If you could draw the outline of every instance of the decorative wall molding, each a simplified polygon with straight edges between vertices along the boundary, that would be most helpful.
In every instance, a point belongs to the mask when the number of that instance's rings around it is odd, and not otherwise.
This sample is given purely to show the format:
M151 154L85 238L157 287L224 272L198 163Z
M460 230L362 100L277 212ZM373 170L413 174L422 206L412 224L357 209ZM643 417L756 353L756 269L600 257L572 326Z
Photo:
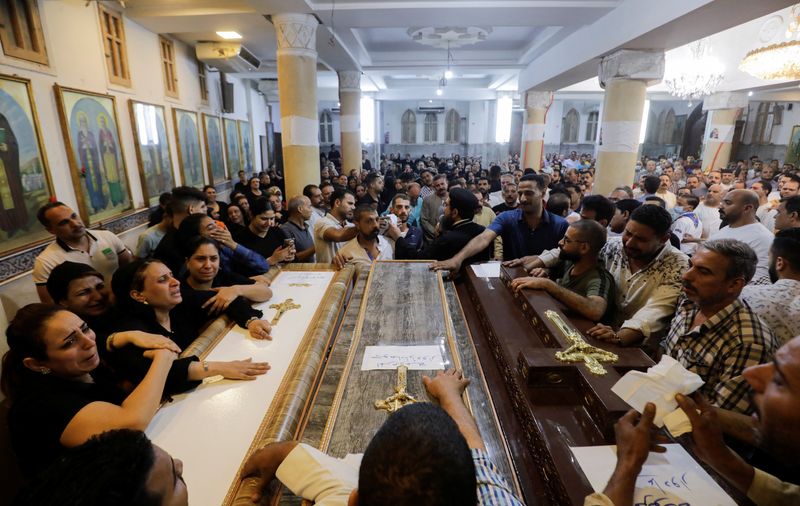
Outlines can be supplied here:
M24 274L33 269L35 259L51 242L47 242L19 252L12 254L0 259L0 283L8 280L14 277ZM126 231L148 222L149 215L152 210L144 208L100 223L91 229L109 230L116 234L120 234Z

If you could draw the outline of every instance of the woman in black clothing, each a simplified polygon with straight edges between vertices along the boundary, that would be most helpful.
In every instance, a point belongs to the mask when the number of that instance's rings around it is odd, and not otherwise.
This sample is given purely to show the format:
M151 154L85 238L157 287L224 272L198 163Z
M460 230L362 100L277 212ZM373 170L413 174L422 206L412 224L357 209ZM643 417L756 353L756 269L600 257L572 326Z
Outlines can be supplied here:
M42 304L29 304L18 311L6 332L10 350L3 356L1 390L10 399L9 425L16 454L22 471L31 475L47 466L66 448L78 446L94 435L110 430L122 428L145 430L160 404L167 375L177 354L168 348L143 351L148 364L141 382L128 396L120 389L101 366L93 331L81 318L59 306Z
M182 290L181 284L164 264L157 260L138 260L119 269L112 280L112 288L117 301L119 315L115 330L120 331L136 330L168 337L182 349L192 343L199 335L203 327L215 316L202 306L217 293L213 291ZM230 362L199 362L196 356L179 359L173 367L168 378L166 390L170 392L180 391L194 386L206 376L221 375L231 379L254 379L258 375L264 374L270 368L268 363L252 363L250 359ZM130 345L117 348L115 334L110 334L106 345L113 351L110 355L110 362L116 370L127 379L136 383L148 365L142 360L140 350ZM270 324L260 319L262 313L252 308L245 299L238 297L223 311L236 322L249 330L251 337L258 339L270 339Z
M208 213L213 219L224 221L227 217L227 210L228 204L217 200L217 193L215 187L212 185L207 185L203 187L203 191L207 198L207 203Z
M232 204L234 203L228 205L226 211L226 215L222 220L226 225L228 229L235 238L247 225L243 211L238 204Z

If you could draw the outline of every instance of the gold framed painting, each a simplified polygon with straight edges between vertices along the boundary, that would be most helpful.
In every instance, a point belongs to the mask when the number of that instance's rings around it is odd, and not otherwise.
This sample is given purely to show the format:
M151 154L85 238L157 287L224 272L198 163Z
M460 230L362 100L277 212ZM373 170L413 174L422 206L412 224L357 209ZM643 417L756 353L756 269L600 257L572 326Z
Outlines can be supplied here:
M252 142L252 134L249 122L240 120L238 123L241 146L240 152L242 163L242 167L248 177L252 176L254 174L254 170Z
M206 157L210 184L217 185L229 179L226 175L222 131L220 117L203 113L202 118Z
M0 257L49 240L51 236L37 220L36 215L39 208L55 196L43 143L30 81L26 79L0 74Z
M55 84L54 89L63 137L66 145L71 177L76 194L80 213L85 223L90 226L129 211L133 206L116 110L115 96L65 87Z
M173 107L172 111L177 147L179 167L184 185L200 188L204 185L203 164L199 132L198 117L196 112Z
M167 133L165 111L163 106L133 100L129 100L129 107L132 120L136 153L140 177L145 200L148 207L158 206L160 194L171 191L175 184L169 141Z
M225 148L228 172L228 179L237 179L239 170L242 170L242 166L240 152L240 144L238 126L237 120L224 118L223 122L225 138Z

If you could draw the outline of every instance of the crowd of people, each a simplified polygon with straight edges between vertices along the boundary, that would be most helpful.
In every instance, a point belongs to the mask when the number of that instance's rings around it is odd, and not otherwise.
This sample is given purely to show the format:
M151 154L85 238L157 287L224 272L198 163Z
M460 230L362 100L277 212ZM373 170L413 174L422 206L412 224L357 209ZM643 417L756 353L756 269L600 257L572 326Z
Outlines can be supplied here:
M528 274L513 281L512 290L543 290L595 325L587 335L617 345L641 347L655 359L668 354L705 381L695 397L677 399L693 424L696 454L757 504L797 503L793 454L800 441L791 428L800 411L800 219L800 177L793 166L753 159L703 173L700 160L662 157L638 163L635 178L606 195L596 195L594 161L589 155L547 156L539 168L523 168L517 155L484 168L480 157L390 155L343 174L339 152L333 147L320 158L320 181L285 199L282 176L274 170L249 177L242 171L225 203L214 188L179 187L162 197L133 253L111 232L87 229L76 212L59 201L42 206L37 218L56 239L36 259L33 277L41 302L21 308L6 331L10 351L3 358L2 389L11 402L9 424L20 467L32 481L20 504L71 504L63 498L79 491L97 499L89 504L186 504L179 463L141 434L165 396L190 390L208 375L250 381L268 372L269 364L249 361L213 362L177 357L208 321L224 313L258 339L270 339L271 327L251 304L268 300L273 295L264 275L271 266L291 262L367 265L383 259L424 259L455 277L466 264L493 259L523 268ZM460 397L469 380L450 370L425 382L431 397L441 406L403 408L373 438L355 475L324 470L342 465L309 447L289 442L269 446L256 453L244 468L267 484L275 477L307 499L349 504L452 504L519 504L486 454L477 428ZM587 504L631 504L634 480L652 444L649 425L654 415L652 405L641 414L631 412L617 423L618 465L604 493L587 498ZM407 470L403 480L393 479L396 469ZM747 463L760 454L759 469Z

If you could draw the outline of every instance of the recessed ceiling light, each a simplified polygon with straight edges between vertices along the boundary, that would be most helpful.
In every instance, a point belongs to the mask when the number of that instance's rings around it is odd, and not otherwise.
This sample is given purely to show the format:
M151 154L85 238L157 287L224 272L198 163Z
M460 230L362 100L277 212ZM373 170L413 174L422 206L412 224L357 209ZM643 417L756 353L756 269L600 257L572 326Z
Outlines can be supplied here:
M445 71L444 76L447 79L452 79L454 75L452 71L448 69L448 70Z
M443 94L443 90L441 88L437 88L436 93L437 96L441 96Z
M240 39L243 37L238 32L232 31L216 31L217 35L227 40Z

